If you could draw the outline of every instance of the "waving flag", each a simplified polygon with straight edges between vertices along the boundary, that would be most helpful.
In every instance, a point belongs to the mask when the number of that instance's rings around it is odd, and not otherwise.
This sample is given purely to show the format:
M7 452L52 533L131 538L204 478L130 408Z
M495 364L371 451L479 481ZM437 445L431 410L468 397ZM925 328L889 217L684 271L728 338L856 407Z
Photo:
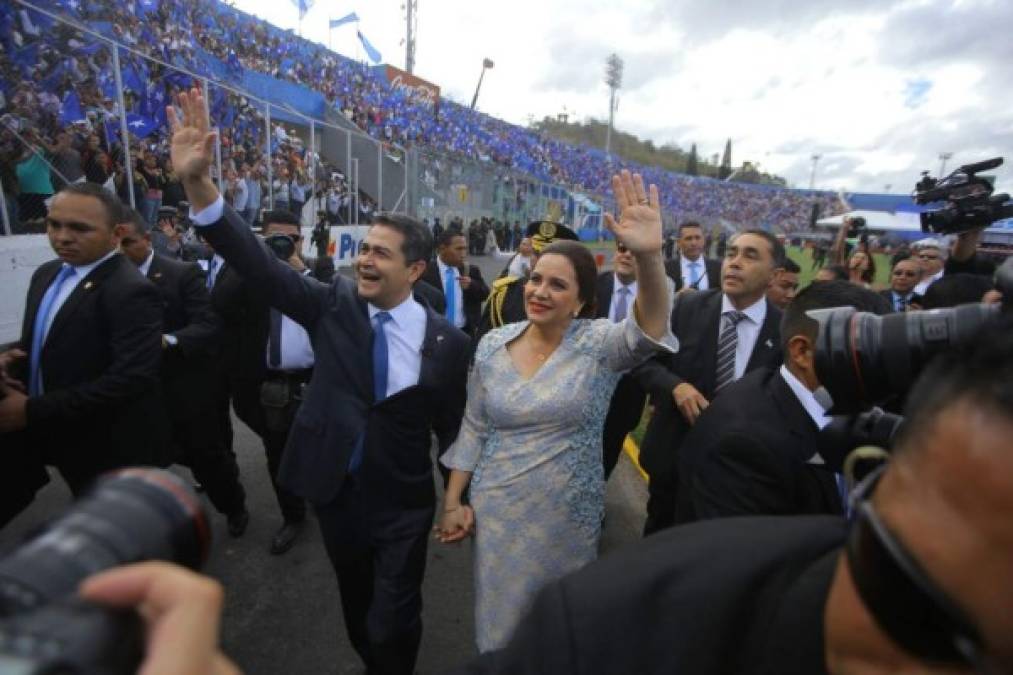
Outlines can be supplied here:
M338 19L334 19L330 20L329 25L330 29L336 28L342 25L353 22L358 22L359 18L355 12L352 12L347 15L343 17Z
M381 53L372 45L360 31L357 31L357 35L362 45L368 56L373 63L380 63L382 59Z
M78 96L74 90L69 90L61 103L59 118L60 124L64 126L69 126L79 121L86 119L82 111L80 101Z
M134 113L128 113L126 117L127 123L127 127L131 134L138 138L143 138L149 135L158 128L154 120Z

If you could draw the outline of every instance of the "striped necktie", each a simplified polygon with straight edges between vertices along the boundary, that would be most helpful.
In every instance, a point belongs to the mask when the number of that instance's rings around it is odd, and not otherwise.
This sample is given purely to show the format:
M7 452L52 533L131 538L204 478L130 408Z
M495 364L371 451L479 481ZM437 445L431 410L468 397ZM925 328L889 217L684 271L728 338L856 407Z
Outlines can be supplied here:
M723 388L735 380L735 361L738 338L736 325L746 318L746 314L739 311L732 310L723 313L721 317L721 330L719 338L717 360L717 375L715 392L719 392Z

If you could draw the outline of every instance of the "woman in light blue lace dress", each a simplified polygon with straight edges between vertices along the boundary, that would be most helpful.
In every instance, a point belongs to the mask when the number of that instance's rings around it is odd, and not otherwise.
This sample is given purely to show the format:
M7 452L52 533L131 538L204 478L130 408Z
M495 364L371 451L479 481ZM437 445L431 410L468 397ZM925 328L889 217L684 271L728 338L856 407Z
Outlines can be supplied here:
M637 259L639 292L629 321L590 320L594 314L596 267L589 250L577 242L557 242L547 247L538 258L524 292L527 320L489 332L479 344L469 385L467 409L458 439L441 460L452 472L437 530L440 541L455 542L475 533L476 633L479 650L488 651L504 646L543 584L584 566L596 557L604 502L601 437L609 402L620 375L659 350L676 348L668 328L670 300L661 259L661 221L656 188L652 184L649 199L639 177L625 173L612 179L621 214L619 223L607 218L610 227ZM470 506L460 504L461 496L470 482Z

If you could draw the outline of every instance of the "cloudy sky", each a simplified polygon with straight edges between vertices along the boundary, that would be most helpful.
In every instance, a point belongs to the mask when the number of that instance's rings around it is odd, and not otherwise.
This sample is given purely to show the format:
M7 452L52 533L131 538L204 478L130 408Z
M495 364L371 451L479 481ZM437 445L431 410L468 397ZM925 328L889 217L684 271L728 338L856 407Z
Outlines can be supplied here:
M1000 187L1013 192L1013 3L1007 0L631 0L420 0L415 73L441 86L446 96L469 103L485 56L496 63L485 79L479 101L481 110L519 124L565 111L573 118L607 118L608 92L603 82L605 57L614 50L626 61L616 125L660 145L671 141L687 149L694 141L705 157L722 150L726 138L732 137L735 164L749 160L801 187L808 187L813 153L820 153L816 187L908 192L924 168L938 173L940 152L953 152L948 167L1004 154L1009 161L998 173ZM355 11L361 19L359 27L389 63L403 68L405 23L401 0L318 0L303 22L303 36L327 45L327 20ZM297 11L292 0L236 0L237 6L285 28L297 28ZM351 24L332 31L333 49L351 57L365 58Z

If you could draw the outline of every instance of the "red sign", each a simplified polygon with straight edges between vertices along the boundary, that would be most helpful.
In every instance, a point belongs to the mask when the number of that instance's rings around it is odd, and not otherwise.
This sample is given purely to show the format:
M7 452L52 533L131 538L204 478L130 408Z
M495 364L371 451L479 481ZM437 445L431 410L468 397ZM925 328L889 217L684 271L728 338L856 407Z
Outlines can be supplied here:
M407 72L390 65L386 65L386 75L389 83L392 88L403 90L414 95L418 101L419 100L429 105L437 104L440 97L440 87Z

